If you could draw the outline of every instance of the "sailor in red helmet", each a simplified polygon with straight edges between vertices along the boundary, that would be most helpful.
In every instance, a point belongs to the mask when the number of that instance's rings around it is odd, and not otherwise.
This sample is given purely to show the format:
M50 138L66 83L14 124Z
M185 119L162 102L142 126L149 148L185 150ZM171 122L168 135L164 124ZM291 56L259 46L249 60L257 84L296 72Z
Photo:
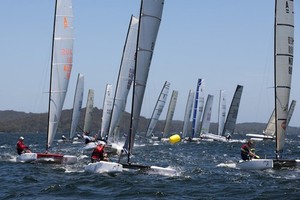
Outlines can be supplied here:
M23 153L31 153L30 149L25 145L23 141L24 141L24 137L21 136L18 141L16 147L18 155L21 155Z
M93 163L99 161L109 161L109 158L107 157L107 153L104 152L105 144L101 143L100 144L99 143L93 151L91 157L91 162Z

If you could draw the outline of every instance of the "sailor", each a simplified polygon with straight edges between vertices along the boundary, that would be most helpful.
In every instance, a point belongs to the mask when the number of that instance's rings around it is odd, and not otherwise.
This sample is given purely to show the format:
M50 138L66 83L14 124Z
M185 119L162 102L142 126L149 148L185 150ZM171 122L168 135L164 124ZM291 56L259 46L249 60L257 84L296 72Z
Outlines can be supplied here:
M253 158L260 158L256 155L255 154L255 153L251 151L251 148L254 144L252 140L251 139L246 142L248 143L243 144L241 147L241 156L242 160L251 160Z
M231 135L229 133L226 137L226 139L228 142L231 138Z
M99 143L93 151L91 157L91 161L92 163L100 161L109 161L109 158L107 157L107 153L104 152L105 144L100 143L100 145Z
M91 132L87 131L83 133L83 137L85 141L85 144L88 144L90 142L94 142L95 140L95 138L90 136L89 137L89 133Z
M66 138L63 134L61 138L64 143L65 143L67 138Z
M31 153L30 149L23 143L24 139L25 138L21 136L18 141L16 147L18 155L21 155L23 153Z

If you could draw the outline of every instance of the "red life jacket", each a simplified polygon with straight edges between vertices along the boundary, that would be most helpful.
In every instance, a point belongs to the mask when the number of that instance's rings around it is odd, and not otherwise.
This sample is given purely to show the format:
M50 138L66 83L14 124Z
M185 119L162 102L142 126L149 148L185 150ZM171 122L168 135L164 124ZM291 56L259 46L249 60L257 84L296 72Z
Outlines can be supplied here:
M94 150L92 153L92 154L91 158L97 160L103 160L104 158L104 154L103 156L104 152L104 146L102 145L98 145Z
M26 149L28 149L26 145L24 145L24 144L20 139L17 143L17 152L19 155L23 153L22 152Z

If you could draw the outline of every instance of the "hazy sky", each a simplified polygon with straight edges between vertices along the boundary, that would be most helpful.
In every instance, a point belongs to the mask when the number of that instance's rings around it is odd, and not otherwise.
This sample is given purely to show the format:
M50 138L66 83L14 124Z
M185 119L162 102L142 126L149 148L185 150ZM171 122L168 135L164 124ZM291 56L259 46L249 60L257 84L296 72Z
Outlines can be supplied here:
M228 109L237 84L244 86L237 123L246 122L267 122L274 107L273 70L273 50L274 0L218 0L214 1L194 0L165 0L164 10L151 65L141 115L149 118L151 114L164 82L169 81L171 86L167 103L160 119L165 119L167 109L172 90L178 90L179 94L174 119L183 120L189 89L195 90L198 77L205 79L205 94L214 94L212 121L217 123L217 108L220 88L226 91ZM47 112L48 92L54 7L54 0L1 0L0 9L0 23L1 27L0 48L1 85L0 90L1 98L0 110L10 110L30 112ZM88 89L95 89L95 106L102 109L105 85L110 83L115 85L130 17L132 14L138 16L140 5L140 0L73 0L75 37L74 47L73 68L66 99L64 109L72 109L77 74L82 72L85 76L84 108ZM300 68L300 37L300 2L295 0L295 37L294 62L291 98L298 101L291 123L292 126L300 126L300 91Z

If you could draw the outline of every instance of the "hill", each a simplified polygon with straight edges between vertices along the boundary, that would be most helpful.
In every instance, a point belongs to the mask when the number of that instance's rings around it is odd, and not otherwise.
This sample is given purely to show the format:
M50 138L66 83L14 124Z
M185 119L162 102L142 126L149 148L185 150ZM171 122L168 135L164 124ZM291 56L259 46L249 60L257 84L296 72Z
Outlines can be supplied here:
M17 132L24 133L28 132L45 133L47 129L47 113L31 113L19 112L11 110L4 111L0 111L0 132ZM245 135L247 133L261 133L267 124L263 123L255 123L243 123L237 124L235 132L241 135ZM71 109L62 111L61 121L58 127L58 132L63 133L68 133L70 129L72 111ZM92 130L96 133L100 128L101 124L102 110L95 107L93 113ZM125 112L123 117L121 121L121 132L128 133L129 129L130 119L130 114ZM172 123L170 131L174 133L179 133L182 131L183 125L182 121L175 120ZM141 117L139 125L139 130L146 131L149 121L146 117ZM164 120L160 120L157 124L156 128L153 132L162 132L164 125ZM288 134L297 134L299 131L299 127L288 127ZM83 108L81 114L79 123L79 127L83 127L84 121L85 112L85 108ZM210 132L215 133L217 132L217 123L211 123Z

